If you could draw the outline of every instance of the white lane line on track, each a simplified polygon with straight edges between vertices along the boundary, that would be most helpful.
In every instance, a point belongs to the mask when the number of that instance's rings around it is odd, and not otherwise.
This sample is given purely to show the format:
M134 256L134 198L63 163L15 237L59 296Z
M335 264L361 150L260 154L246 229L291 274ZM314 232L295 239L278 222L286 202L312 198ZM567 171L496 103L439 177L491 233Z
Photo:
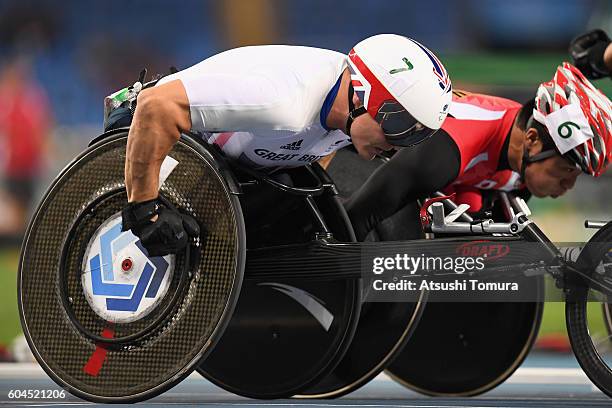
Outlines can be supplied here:
M34 363L0 363L0 379L32 379L43 378L47 377L46 373L43 370L38 364Z
M517 370L506 382L512 384L565 384L563 385L575 384L579 385L586 384L591 384L591 382L583 371L578 368L546 368L524 367Z
M591 382L581 368L555 368L533 367L521 367L504 383L511 384L548 384L579 385L589 385ZM393 381L390 377L383 373L381 373L374 379L382 381Z

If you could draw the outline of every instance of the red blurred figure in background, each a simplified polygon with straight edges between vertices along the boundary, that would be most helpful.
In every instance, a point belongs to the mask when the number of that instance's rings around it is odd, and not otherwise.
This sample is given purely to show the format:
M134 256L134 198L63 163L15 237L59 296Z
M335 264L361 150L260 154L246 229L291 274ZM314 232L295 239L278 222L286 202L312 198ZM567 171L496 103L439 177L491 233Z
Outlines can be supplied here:
M46 94L32 76L30 60L22 55L11 59L0 68L0 174L2 178L2 185L9 197L4 201L3 222L0 222L0 234L9 235L20 235L25 227L27 215L36 191L38 182L44 169L45 157L48 149L49 135L52 123L50 108Z

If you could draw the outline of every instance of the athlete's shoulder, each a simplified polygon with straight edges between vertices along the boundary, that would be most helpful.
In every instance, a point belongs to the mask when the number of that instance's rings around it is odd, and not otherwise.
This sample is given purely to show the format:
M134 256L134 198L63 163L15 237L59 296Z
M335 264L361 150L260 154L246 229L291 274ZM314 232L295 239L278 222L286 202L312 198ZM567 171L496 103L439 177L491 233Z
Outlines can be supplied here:
M516 108L520 108L521 104L513 100L501 97L491 95L476 93L460 90L453 90L452 104L463 104L470 105L484 109L498 111Z
M460 150L462 159L462 168L473 158L504 138L512 124L517 112L521 108L520 104L509 99L488 95L455 90L453 94L453 99L449 111L449 115L443 124L442 129L446 131L455 142Z
M301 62L315 60L311 63L314 64L321 60L328 60L343 61L349 58L344 54L335 51L321 48L293 45L257 45L255 46L248 46L231 49L212 56L204 60L209 63L220 61L227 61L233 63L239 62L241 66L250 66L262 64L273 65L280 62L290 65L294 63L296 59Z
M236 48L211 57L193 66L162 79L161 83L177 79L182 81L188 95L192 117L192 124L197 130L211 132L281 130L299 131L314 124L320 125L320 112L324 101L340 77L347 64L347 57L334 51L298 46L268 45Z

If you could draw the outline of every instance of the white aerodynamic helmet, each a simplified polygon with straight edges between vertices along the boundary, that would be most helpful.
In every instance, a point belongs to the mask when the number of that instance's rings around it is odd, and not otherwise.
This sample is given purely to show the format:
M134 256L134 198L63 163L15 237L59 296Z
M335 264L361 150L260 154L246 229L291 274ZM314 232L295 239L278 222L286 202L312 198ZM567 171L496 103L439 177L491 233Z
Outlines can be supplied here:
M380 34L361 41L349 52L352 84L354 90L371 116L380 124L390 144L401 146L409 146L421 142L440 128L447 115L452 96L450 79L444 66L432 52L419 43L409 38L392 34Z

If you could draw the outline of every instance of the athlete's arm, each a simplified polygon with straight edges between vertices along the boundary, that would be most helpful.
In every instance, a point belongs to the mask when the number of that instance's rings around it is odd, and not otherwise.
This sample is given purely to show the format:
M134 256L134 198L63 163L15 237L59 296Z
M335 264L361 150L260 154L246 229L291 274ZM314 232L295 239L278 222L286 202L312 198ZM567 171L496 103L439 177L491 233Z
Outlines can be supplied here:
M128 136L125 169L125 181L129 204L122 210L122 231L130 230L139 237L149 256L161 256L171 253L176 253L189 245L189 237L200 237L200 227L195 219L163 204L158 198L159 182L159 174L162 162L179 138L181 132L189 130L191 126L189 111L189 105L183 85L177 80L163 85L142 91L138 96L136 112Z
M180 81L173 81L168 83L144 90L139 94L134 118L131 125L128 137L125 170L125 180L129 202L140 202L153 199L158 196L160 167L164 159L178 140L182 132L188 131L191 127L189 104L185 90Z
M445 187L457 178L461 163L459 148L445 130L440 129L437 133L423 142L413 147L403 149L396 153L390 161L376 170L368 180L346 203L346 208L355 230L358 240L363 240L367 235L379 222L392 215L408 203Z
M303 118L298 114L294 114L292 97L297 99L298 92L293 90L279 91L281 84L255 75L216 74L206 73L195 75L186 70L161 79L155 87L145 89L138 96L137 106L128 137L127 156L125 172L128 197L129 202L140 202L158 197L158 181L161 164L174 145L180 139L180 134L191 130L199 132L214 132L271 129L292 129L302 127Z

